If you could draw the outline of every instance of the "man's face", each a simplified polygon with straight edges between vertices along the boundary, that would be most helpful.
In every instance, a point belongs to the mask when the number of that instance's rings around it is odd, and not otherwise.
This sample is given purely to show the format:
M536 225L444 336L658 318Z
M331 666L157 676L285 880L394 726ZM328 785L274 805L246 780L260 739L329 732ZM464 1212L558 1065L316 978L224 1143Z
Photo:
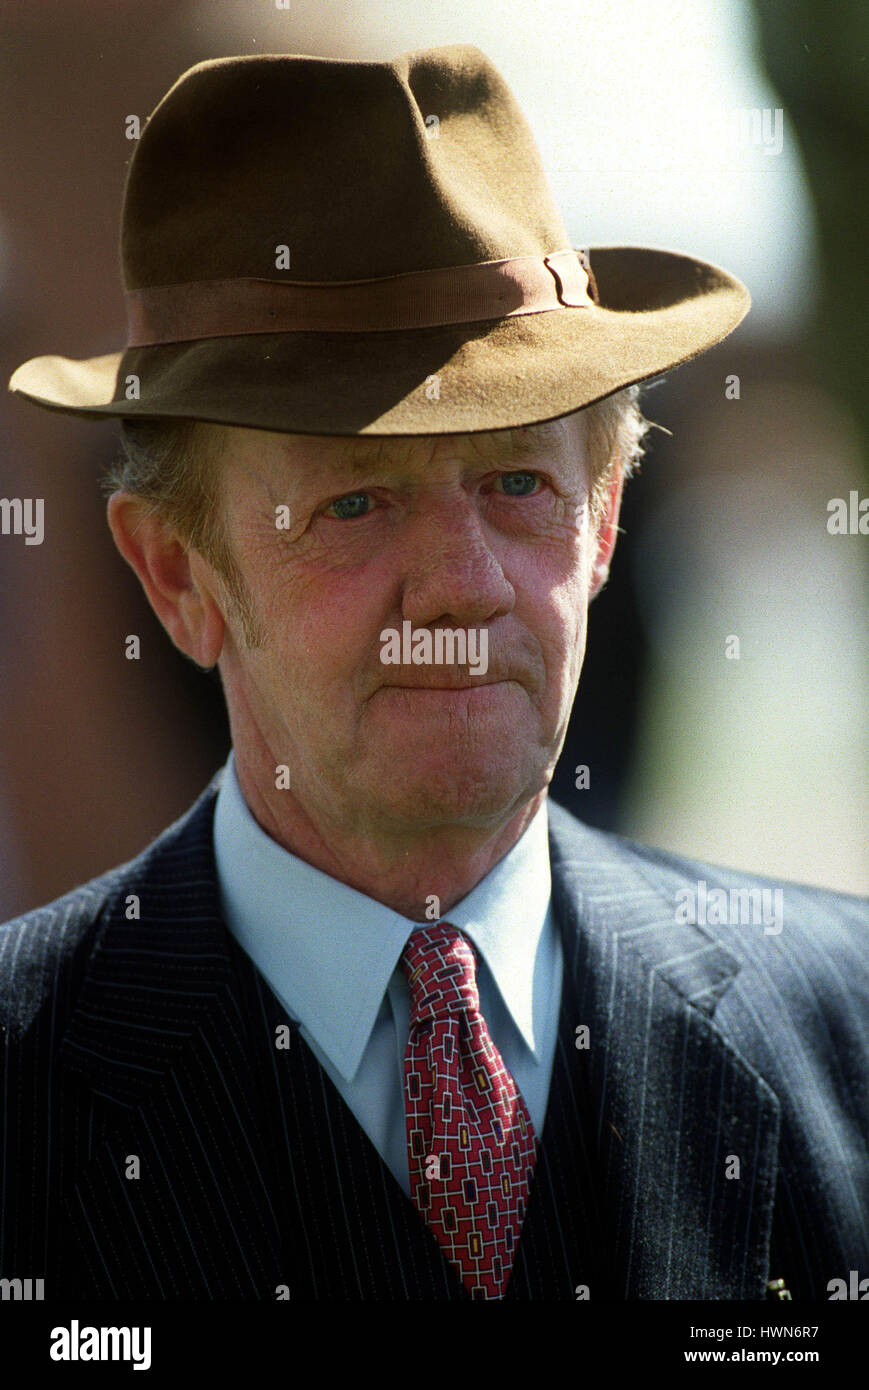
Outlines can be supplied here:
M247 649L231 617L220 662L238 756L253 748L262 776L284 763L290 769L290 795L318 824L407 833L449 825L496 826L547 785L563 740L584 654L587 610L597 545L589 507L590 475L582 413L542 425L472 435L382 439L313 437L234 428L226 430L223 494L227 533L264 639L262 645ZM401 632L408 621L412 630L462 629L477 640L487 632L488 668L474 675L465 665L387 664L382 658L385 629Z

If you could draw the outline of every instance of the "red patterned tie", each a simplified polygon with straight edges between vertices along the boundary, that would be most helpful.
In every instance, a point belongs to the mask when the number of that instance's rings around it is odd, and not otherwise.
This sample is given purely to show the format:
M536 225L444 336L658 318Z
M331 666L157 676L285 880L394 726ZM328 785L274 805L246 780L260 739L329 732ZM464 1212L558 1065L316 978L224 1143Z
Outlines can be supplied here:
M499 1299L507 1286L526 1209L536 1158L536 1138L527 1108L489 1033L479 1010L475 952L471 943L447 922L414 930L400 961L411 990L410 1028L405 1063L405 1098L412 1199L474 1299Z

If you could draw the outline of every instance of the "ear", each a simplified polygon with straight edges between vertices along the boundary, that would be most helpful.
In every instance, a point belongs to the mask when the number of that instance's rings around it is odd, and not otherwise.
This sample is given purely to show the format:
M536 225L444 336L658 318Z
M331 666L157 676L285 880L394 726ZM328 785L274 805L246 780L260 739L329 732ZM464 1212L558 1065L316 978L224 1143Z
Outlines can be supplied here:
M173 528L155 513L148 502L132 494L120 490L108 499L107 518L117 549L136 574L157 617L178 649L203 668L210 668L216 664L222 648L226 621L216 599L217 587L213 570L197 551L187 549Z
M609 487L606 510L598 527L596 544L597 545L588 600L593 599L603 587L609 575L610 562L615 546L618 530L618 524L624 479L620 465L616 469Z

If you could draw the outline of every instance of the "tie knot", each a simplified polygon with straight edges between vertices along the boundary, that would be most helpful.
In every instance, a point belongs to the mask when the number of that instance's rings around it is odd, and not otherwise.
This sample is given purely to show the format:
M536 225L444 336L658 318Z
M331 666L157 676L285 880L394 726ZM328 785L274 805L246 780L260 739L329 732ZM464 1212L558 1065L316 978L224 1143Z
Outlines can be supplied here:
M401 957L401 963L411 991L411 1024L427 1019L465 1011L472 1013L479 1012L479 999L476 981L476 957L473 946L454 926L446 922L414 930Z

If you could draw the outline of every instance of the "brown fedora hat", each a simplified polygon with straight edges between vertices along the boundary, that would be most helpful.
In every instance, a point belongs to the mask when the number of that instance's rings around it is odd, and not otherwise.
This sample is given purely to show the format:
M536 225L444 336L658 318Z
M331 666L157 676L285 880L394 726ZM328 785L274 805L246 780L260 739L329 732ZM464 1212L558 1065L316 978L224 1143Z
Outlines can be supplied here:
M84 360L43 355L16 370L9 388L47 407L91 417L181 417L288 432L338 435L458 433L512 427L565 415L630 384L658 375L711 347L739 325L751 302L746 287L723 270L682 254L643 248L573 249L549 188L533 136L508 86L484 53L474 46L452 45L399 55L389 62L335 60L303 55L243 56L199 63L179 78L145 124L126 179L121 251L130 327L126 351Z

